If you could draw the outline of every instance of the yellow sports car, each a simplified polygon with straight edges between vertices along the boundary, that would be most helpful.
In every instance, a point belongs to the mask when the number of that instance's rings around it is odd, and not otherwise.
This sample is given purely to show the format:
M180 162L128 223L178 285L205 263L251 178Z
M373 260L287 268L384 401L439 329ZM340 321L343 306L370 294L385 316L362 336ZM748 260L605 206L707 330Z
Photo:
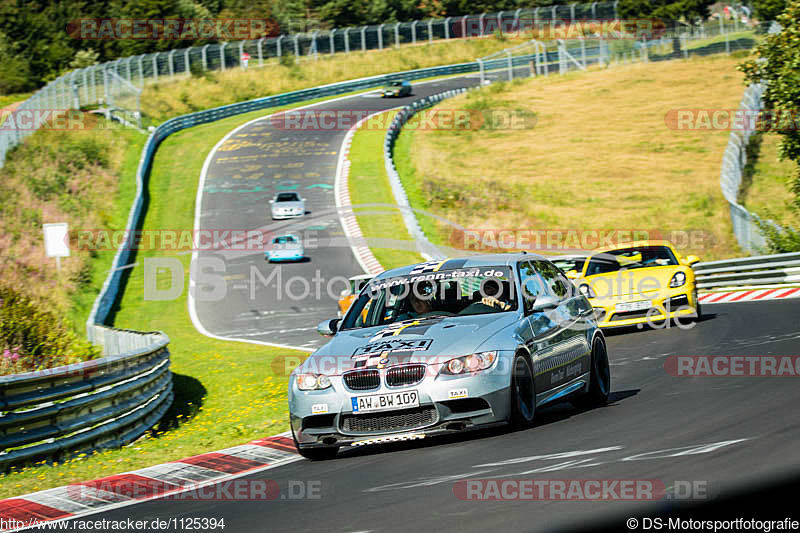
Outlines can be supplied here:
M597 250L583 265L580 272L572 271L568 273L578 288L588 299L594 310L600 327L615 327L646 323L659 323L666 320L684 317L698 319L701 315L694 274L691 265L700 260L692 254L683 259L669 241L641 241Z

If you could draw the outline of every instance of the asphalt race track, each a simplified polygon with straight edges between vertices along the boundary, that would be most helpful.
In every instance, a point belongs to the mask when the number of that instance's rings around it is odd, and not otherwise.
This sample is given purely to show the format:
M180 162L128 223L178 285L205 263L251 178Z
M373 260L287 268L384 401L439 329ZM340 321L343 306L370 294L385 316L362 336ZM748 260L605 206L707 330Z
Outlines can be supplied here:
M202 192L199 230L265 230L270 233L293 232L304 237L308 262L278 265L266 263L260 250L220 250L199 252L200 261L219 260L227 286L223 299L218 298L210 288L200 284L196 303L197 317L206 330L218 336L261 341L305 348L319 347L324 340L316 334L316 325L323 320L336 316L337 306L335 298L329 297L326 284L335 277L348 277L363 272L347 243L335 206L333 188L340 148L348 128L296 128L290 122L268 118L252 122L237 131L217 147L208 165ZM451 89L477 85L480 81L474 75L415 84L411 97L384 99L374 92L328 102L307 109L318 117L321 112L339 111L342 116L362 111L375 112L409 104L417 99ZM278 191L295 191L306 199L307 214L302 221L271 221L268 202ZM298 301L287 294L303 295L303 284L288 282L293 277L312 280L316 274L323 282L320 299L314 294ZM344 288L343 283L331 283L335 296Z
M800 350L800 326L797 300L723 305L706 307L707 317L693 329L630 330L608 336L609 355L612 366L612 402L606 407L582 412L564 403L539 412L539 421L533 428L512 433L497 430L464 436L393 445L341 453L335 460L314 463L303 460L250 476L277 481L283 497L269 502L245 501L200 502L156 500L94 516L111 520L180 517L225 517L226 531L407 531L412 527L427 531L487 531L502 523L504 530L554 530L572 526L588 530L609 518L666 510L672 502L501 501L470 501L459 499L453 490L458 479L514 478L519 479L635 479L659 480L669 487L677 481L705 482L708 493L721 498L744 487L794 473L800 458L800 417L798 413L800 390L792 377L727 378L719 377L673 377L664 372L665 359L671 355L796 355ZM288 486L309 481L319 488L319 499L292 501L287 495ZM732 510L730 518L747 517L753 506ZM619 518L618 530L625 530L624 519ZM533 458L553 453L562 456Z

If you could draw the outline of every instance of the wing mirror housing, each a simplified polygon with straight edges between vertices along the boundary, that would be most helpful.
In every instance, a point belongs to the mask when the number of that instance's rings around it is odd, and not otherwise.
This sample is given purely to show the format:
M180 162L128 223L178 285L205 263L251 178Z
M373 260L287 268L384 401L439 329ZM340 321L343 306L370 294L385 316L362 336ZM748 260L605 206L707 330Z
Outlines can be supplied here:
M552 296L548 295L542 295L537 297L533 304L531 311L534 313L548 311L556 308L560 305L558 299Z
M685 264L690 266L696 263L700 262L700 260L698 256L694 255L689 255L684 258L684 262Z
M339 317L334 319L326 320L320 323L317 327L317 331L321 336L328 337L333 337L337 331L340 321Z

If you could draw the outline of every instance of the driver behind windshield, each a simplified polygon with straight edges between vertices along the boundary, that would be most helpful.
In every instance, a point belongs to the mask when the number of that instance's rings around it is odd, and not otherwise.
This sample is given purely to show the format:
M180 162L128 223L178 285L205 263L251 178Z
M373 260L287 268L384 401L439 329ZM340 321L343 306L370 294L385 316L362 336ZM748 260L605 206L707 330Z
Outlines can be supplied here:
M405 310L398 315L394 320L399 321L423 317L434 314L432 303L432 299L435 291L433 285L429 282L423 282L409 288L409 295L404 299Z

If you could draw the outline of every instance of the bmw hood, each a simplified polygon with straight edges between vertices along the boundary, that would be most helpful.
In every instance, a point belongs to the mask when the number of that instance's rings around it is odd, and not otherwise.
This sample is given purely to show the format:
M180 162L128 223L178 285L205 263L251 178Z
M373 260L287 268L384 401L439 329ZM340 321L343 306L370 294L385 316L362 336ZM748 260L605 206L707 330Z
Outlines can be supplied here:
M413 319L382 326L341 331L329 342L311 355L297 371L337 374L350 369L365 366L366 361L371 358L389 359L388 364L411 362L438 363L456 357L473 353L490 337L499 331L516 323L518 318L515 312L457 317L436 317Z

